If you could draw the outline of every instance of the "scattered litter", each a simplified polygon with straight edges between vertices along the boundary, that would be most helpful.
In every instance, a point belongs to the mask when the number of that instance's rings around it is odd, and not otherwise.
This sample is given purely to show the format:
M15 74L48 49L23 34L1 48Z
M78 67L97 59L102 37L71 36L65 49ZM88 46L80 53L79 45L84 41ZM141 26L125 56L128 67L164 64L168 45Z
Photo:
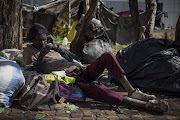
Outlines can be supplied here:
M26 114L26 111L23 111L22 114Z
M41 119L47 116L44 114L35 114L37 115L33 118L36 119Z
M71 105L66 109L70 110L74 110L78 108L79 108L79 107L73 104L74 105Z
M63 45L67 45L68 44L68 40L67 37L64 37L62 44Z
M67 111L65 112L70 114L71 112L72 111Z
M119 108L121 107L115 107L117 108L113 108L112 111L112 112L116 112L118 114L122 114L123 112L124 111Z
M69 107L70 105L71 104L62 103L58 103L60 104L56 104L55 107L56 110L64 110L64 109Z
M120 108L119 106L120 110L130 110L124 106L120 106Z
M116 110L114 109L110 110L115 113Z
M2 113L5 109L4 108L0 108L0 113Z
M103 116L103 113L98 114L101 116Z
M64 110L64 108L62 107L60 107L56 109L60 110Z
M63 97L62 96L59 100L60 103L64 103L65 100L67 100Z
M32 111L28 110L28 112L32 113Z
M46 112L40 111L38 110L39 113L44 114Z

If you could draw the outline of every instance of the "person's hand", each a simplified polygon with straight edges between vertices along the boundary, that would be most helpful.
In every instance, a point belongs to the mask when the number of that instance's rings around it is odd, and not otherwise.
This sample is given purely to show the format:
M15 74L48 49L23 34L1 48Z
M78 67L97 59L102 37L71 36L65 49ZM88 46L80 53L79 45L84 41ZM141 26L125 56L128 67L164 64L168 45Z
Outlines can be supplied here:
M52 43L46 43L48 44L44 44L42 48L40 50L40 54L38 59L41 60L42 60L45 55L52 49L53 45Z
M47 35L47 43L51 43L54 44L55 42L55 40L53 36L51 35Z
M47 53L48 52L52 49L53 45L52 43L48 43L44 45L43 48L46 49Z

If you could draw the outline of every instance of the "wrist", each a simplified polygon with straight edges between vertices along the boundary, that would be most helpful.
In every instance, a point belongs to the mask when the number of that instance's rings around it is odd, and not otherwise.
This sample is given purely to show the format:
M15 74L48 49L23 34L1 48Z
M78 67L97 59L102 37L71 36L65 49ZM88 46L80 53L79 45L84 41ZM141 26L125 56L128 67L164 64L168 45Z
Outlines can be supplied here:
M37 60L38 60L42 61L44 56L45 55L42 55L40 54Z
M53 50L55 50L55 52L58 48L59 47L55 44L53 44L52 49Z

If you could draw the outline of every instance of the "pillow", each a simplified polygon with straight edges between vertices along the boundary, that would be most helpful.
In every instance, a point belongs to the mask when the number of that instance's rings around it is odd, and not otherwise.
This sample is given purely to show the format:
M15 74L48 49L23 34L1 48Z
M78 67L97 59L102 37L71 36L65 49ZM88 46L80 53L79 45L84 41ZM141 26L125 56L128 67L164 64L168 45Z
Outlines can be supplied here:
M25 80L20 67L16 62L9 60L6 59L2 57L0 57L0 104L4 106L5 107L10 107L14 98L16 97L17 93L21 90L25 83Z

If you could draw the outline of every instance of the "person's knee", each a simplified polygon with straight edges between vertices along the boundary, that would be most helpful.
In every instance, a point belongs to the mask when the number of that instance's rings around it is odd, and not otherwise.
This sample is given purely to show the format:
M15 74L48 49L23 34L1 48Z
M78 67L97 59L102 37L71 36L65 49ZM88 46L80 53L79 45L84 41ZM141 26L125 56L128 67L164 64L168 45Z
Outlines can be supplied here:
M109 58L113 58L114 56L114 54L110 52L105 52L103 56L107 56Z

